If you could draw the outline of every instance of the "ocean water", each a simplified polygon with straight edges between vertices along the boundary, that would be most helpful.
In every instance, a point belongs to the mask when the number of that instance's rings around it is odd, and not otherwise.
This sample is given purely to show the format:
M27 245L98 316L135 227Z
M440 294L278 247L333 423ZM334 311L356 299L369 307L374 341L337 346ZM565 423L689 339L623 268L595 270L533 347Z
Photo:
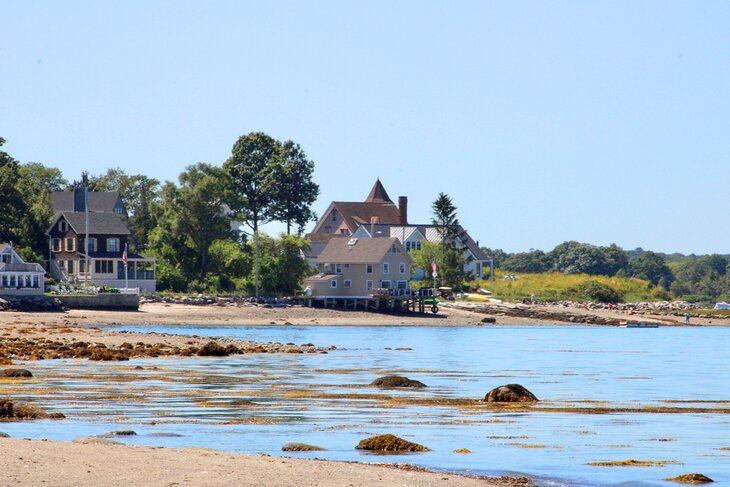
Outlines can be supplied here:
M730 328L662 327L655 329L632 329L609 327L460 327L268 326L110 326L106 329L232 338L337 347L326 354L255 354L216 358L165 358L106 363L71 360L26 362L37 378L29 382L2 383L16 401L31 400L67 415L68 420L0 423L0 429L15 437L68 440L128 428L139 434L115 439L126 443L176 447L199 446L239 452L280 455L283 443L298 441L326 447L327 451L285 454L292 456L380 463L402 462L450 472L490 475L528 475L544 486L645 486L668 485L664 478L697 471L714 479L717 485L730 485L730 362L727 358ZM541 399L537 407L515 410L496 409L476 403L492 388L509 383L521 383ZM390 456L372 455L354 448L361 439L388 432L430 447L431 452ZM428 384L425 389L383 390L368 386L377 377L396 373ZM587 462L629 459L670 462L661 467L598 467ZM467 447L472 454L453 453Z

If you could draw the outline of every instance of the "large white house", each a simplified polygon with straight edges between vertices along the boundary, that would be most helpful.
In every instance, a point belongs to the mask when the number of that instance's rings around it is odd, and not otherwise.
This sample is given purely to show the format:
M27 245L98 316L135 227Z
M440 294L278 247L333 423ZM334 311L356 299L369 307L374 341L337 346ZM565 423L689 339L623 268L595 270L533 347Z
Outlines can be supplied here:
M17 253L13 248L11 244L5 243L0 243L0 295L42 295L44 292L44 281L45 271L41 265L36 263L26 263Z

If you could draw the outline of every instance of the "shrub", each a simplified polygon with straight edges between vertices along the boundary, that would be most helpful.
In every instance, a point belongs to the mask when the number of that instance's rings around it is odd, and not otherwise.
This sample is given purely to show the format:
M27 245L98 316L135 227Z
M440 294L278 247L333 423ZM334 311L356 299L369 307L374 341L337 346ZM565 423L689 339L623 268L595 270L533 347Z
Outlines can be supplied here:
M587 280L572 289L577 298L581 300L586 300L606 303L613 302L623 302L623 296L620 292L609 286L600 282L592 280Z

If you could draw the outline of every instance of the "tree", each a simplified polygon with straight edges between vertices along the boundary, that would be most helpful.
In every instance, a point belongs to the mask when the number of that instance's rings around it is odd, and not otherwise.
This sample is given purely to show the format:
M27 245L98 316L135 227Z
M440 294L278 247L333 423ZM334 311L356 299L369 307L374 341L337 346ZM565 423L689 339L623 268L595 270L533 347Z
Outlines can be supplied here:
M457 209L448 195L440 193L432 206L432 223L436 229L440 238L436 255L437 271L441 283L451 287L458 288L467 276L464 270L465 261L463 232L456 214Z
M258 238L259 227L273 220L276 200L275 175L275 166L281 163L280 143L271 137L261 132L255 132L240 137L234 145L231 157L224 163L224 168L228 175L230 184L229 205L238 217L247 224L252 231L254 239L255 285L255 296L259 296L259 261Z
M43 255L48 245L46 233L53 217L53 210L49 193L56 191L61 191L68 183L59 169L45 166L40 163L33 162L18 165L19 178L16 187L25 200L29 219L25 229L25 240L35 251Z
M19 176L18 162L5 152L0 150L0 216L0 241L8 242L13 241L17 243L23 236L22 228L23 224L22 220L26 214L26 206L25 201L17 188ZM4 145L6 139L0 138L0 148Z
M674 279L672 272L667 265L665 260L659 255L650 251L646 251L630 263L630 271L636 276L648 280L656 286L661 280L668 288Z
M184 268L186 259L185 248L194 252L197 272L201 280L205 279L208 272L210 246L217 240L231 238L230 217L224 210L222 198L227 185L226 173L220 169L204 163L199 163L188 167L179 177L180 188L169 182L163 189L163 199L160 206L159 223L151 235L151 244L157 253Z
M311 180L314 169L314 162L308 159L299 145L291 141L285 141L280 148L281 157L279 163L274 166L275 170L274 176L276 193L273 211L273 218L286 223L288 236L291 232L292 224L297 224L297 233L301 233L305 224L316 217L311 210L311 206L316 200L319 194L319 186Z
M551 270L552 266L552 260L549 255L539 250L531 250L533 251L513 254L504 261L501 266L502 270L510 272L527 273L542 273Z

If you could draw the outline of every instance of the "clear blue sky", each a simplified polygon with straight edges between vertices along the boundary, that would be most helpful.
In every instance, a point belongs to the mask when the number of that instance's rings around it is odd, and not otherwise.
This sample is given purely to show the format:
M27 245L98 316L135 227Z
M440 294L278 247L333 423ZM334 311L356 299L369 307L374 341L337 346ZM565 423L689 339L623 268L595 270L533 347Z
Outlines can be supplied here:
M243 1L5 2L0 13L0 133L8 141L4 149L21 162L39 162L60 168L68 179L76 179L84 169L98 175L110 167L172 181L186 166L199 161L222 165L238 136L255 130L298 142L316 163L315 178L323 190L315 208L320 214L331 200L363 200L378 175L392 197L409 195L411 222L426 222L430 216L430 205L440 191L453 196L462 223L482 245L516 251L538 248L546 250L565 240L688 253L730 252L730 1L647 1L579 2L316 1Z

